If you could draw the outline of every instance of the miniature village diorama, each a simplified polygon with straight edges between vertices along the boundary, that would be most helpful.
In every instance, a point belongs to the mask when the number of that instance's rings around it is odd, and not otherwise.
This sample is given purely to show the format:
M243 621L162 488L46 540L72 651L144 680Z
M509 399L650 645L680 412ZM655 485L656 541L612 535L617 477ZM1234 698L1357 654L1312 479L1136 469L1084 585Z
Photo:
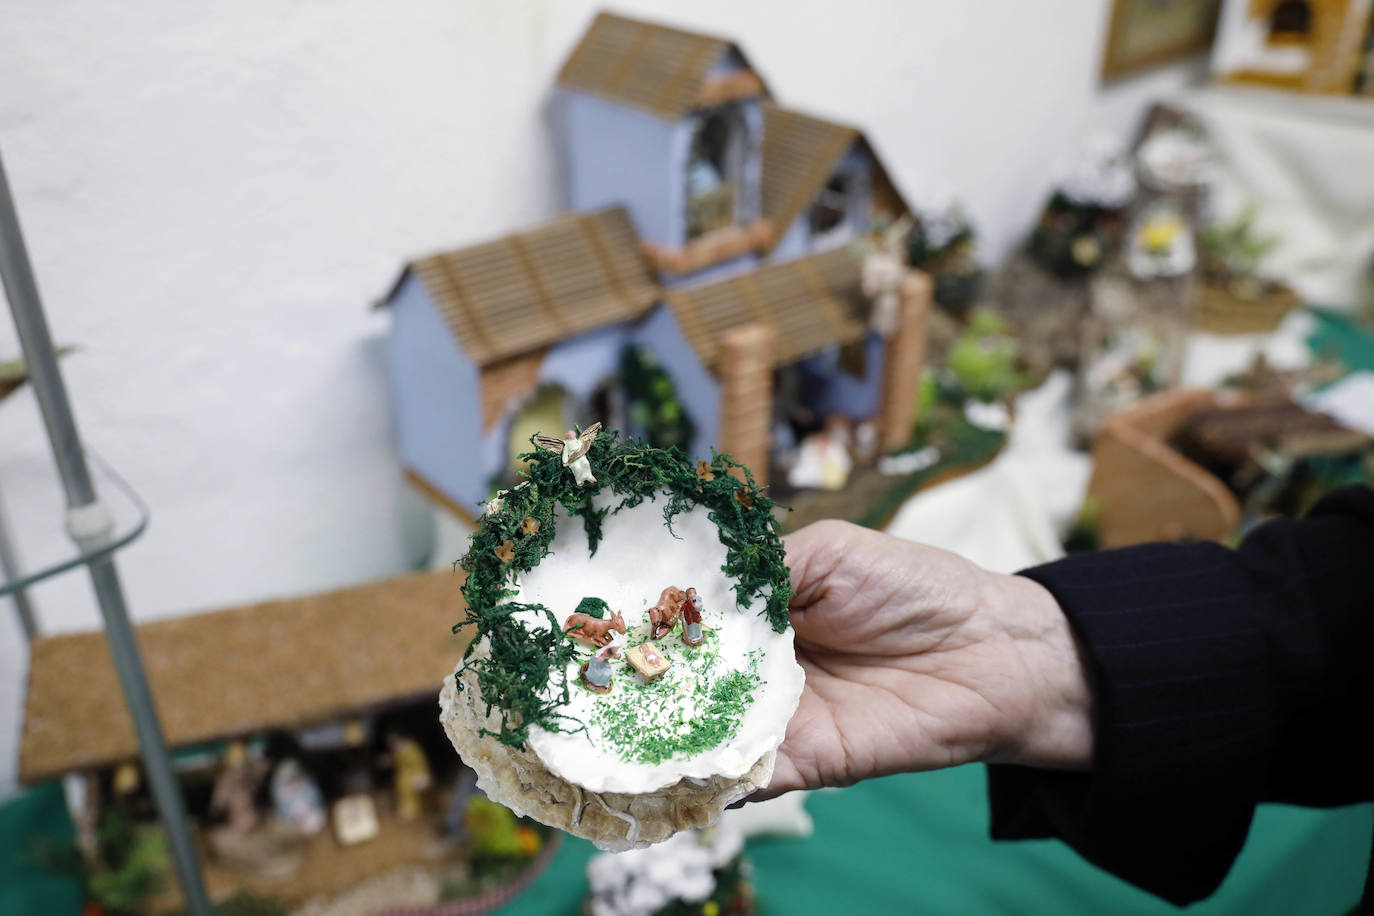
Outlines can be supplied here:
M209 893L227 914L377 912L389 906L421 907L462 900L467 912L485 912L516 895L543 870L559 847L559 834L487 799L476 787L475 773L455 756L434 715L435 676L465 645L448 631L462 608L450 573L422 573L336 591L140 625L140 642L193 828ZM117 678L99 633L41 637L34 642L20 765L25 783L68 773L76 835L73 846L34 848L35 866L78 880L93 916L137 916L180 911L167 848L139 765L131 721L109 698L119 696ZM347 669L345 680L328 673Z
M469 523L492 493L516 483L531 434L599 423L699 460L714 450L735 456L790 507L789 528L829 515L874 524L915 489L906 463L879 465L880 458L929 445L915 434L932 291L931 276L908 265L915 216L868 139L857 129L782 107L739 47L723 39L602 13L594 19L558 74L553 111L569 212L547 224L410 262L381 302L390 313L390 379L398 446L407 477L427 496ZM940 296L968 300L970 235L925 221L920 265L936 273ZM958 417L943 424L945 446L915 482L987 460L1001 443Z

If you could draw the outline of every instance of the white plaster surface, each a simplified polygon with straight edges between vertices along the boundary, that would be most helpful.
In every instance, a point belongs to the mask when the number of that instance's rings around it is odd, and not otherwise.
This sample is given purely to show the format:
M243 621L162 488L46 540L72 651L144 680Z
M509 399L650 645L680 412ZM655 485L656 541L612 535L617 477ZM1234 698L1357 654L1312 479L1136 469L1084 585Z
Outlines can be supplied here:
M252 0L217 5L81 0L8 0L0 30L0 143L56 339L81 347L63 365L82 433L151 503L153 526L119 561L133 617L144 620L359 582L405 570L427 559L431 522L401 481L391 441L381 347L386 318L368 309L408 258L552 217L561 197L545 106L554 72L597 6L590 0L520 2ZM899 183L914 197L954 192L965 200L991 255L1000 255L1025 231L1042 201L1057 160L1099 127L1132 132L1146 102L1181 87L1193 70L1174 67L1102 92L1096 72L1108 5L1090 0L993 0L981 5L890 0L849 3L632 0L617 9L736 37L784 103L863 126ZM62 546L50 458L31 394L25 389L0 405L0 485L22 556L47 556ZM0 795L12 786L26 654L7 605L0 613ZM98 619L86 578L75 573L32 592L47 631L90 628ZM11 325L0 319L0 358L18 351Z

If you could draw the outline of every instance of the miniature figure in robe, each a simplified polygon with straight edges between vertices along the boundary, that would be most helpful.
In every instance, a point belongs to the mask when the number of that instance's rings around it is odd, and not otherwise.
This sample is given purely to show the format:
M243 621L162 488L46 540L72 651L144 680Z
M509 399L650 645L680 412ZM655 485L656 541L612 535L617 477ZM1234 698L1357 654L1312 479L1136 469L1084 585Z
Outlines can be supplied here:
M394 770L394 787L396 795L398 816L406 820L412 820L420 816L422 793L431 786L432 779L429 765L423 750L416 741L393 732L387 736L391 759Z
M686 591L686 598L682 607L682 617L684 629L683 640L688 646L696 646L703 641L701 618L701 612L703 603L695 588L689 587Z
M622 633L613 632L610 641L596 652L586 666L582 675L587 684L600 692L609 690L613 674L611 660L620 656L624 638Z
M250 756L244 742L234 741L229 744L225 753L223 770L215 781L211 802L211 810L225 812L228 828L239 833L248 833L257 825L259 817L255 799L259 786L271 768L270 762L260 757Z

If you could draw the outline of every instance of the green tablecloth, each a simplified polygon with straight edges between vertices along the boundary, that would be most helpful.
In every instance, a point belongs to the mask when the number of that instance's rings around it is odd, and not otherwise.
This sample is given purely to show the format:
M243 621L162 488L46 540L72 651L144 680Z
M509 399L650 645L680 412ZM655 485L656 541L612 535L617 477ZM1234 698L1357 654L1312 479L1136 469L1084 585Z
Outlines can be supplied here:
M1374 371L1374 331L1362 327L1346 313L1316 308L1309 309L1317 322L1307 342L1314 355L1338 359L1352 371Z
M811 839L762 839L749 842L759 896L767 914L1048 914L1169 914L1179 910L1083 862L1070 849L1054 841L995 843L987 838L986 769L973 765L938 772L893 776L841 790L814 793L806 803L817 827ZM1327 812L1280 806L1261 807L1242 855L1218 893L1188 911L1199 914L1343 914L1358 900L1370 852L1372 805L1359 805ZM583 840L568 840L548 870L520 897L499 912L511 916L573 916L585 887L584 863L596 850Z

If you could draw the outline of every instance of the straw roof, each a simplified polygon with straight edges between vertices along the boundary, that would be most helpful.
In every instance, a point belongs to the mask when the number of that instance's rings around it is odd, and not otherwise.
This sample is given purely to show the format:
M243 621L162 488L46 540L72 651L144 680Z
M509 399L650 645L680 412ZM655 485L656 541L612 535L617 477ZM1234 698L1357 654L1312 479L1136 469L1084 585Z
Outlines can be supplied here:
M459 578L449 571L418 574L302 598L275 601L140 625L136 632L168 745L178 747L274 728L296 728L321 723L403 699L434 697L462 654L467 639L451 635L451 626L464 617ZM97 632L39 638L32 645L20 760L20 779L30 783L74 770L102 767L137 757L139 748L103 633Z
M840 249L758 269L704 286L666 291L664 296L690 343L705 365L716 368L720 339L729 329L757 321L776 330L776 343L773 356L775 365L787 365L833 344L851 343L866 336L869 305L860 288L860 263L848 250Z
M479 365L485 366L583 332L646 314L658 298L659 289L625 209L615 207L586 214L568 214L544 225L475 246L422 258L408 265L401 278L416 273L462 348ZM388 301L400 286L399 279Z
M740 53L737 47L725 39L602 12L598 14L561 69L556 80L559 86L583 91L640 108L665 119L677 120L699 104L711 70L728 52ZM761 81L755 80L760 95L766 93Z

